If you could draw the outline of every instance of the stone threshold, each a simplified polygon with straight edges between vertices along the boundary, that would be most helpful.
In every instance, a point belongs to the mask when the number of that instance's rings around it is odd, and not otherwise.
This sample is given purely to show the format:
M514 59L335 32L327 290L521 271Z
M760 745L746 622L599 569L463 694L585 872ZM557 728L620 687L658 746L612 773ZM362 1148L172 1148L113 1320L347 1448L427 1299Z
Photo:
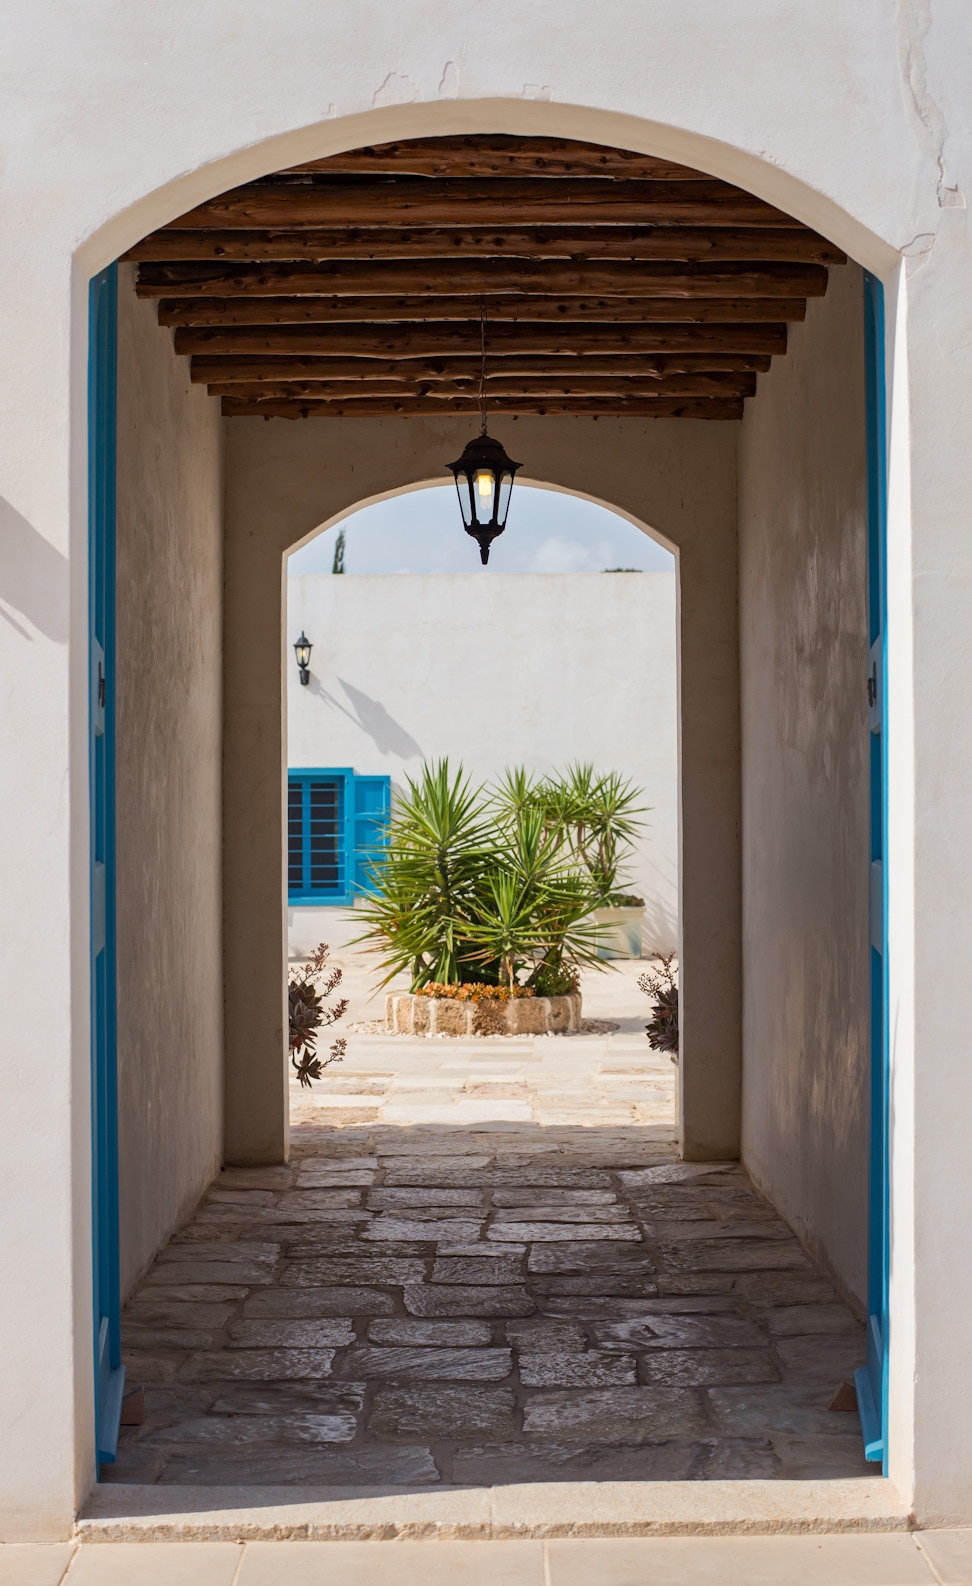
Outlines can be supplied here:
M470 1488L444 1487L438 1489L150 1486L103 1484L95 1488L76 1523L75 1537L82 1542L163 1541L421 1541L473 1541L513 1539L875 1533L911 1531L915 1523L905 1503L887 1480L878 1476L813 1480L571 1482Z

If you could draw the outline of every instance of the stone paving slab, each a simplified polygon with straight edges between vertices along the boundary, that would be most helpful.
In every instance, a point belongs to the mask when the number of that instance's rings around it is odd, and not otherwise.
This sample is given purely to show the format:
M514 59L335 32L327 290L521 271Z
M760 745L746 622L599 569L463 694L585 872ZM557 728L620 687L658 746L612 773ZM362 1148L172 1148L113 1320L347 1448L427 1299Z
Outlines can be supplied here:
M160 1484L239 1485L258 1487L273 1483L315 1488L436 1484L441 1478L428 1448L411 1444L407 1447L338 1448L298 1450L267 1444L261 1447L229 1450L172 1452L159 1479Z
M647 1444L690 1439L703 1436L707 1428L702 1404L698 1394L689 1390L632 1386L574 1393L560 1392L537 1393L528 1402L524 1412L523 1429L526 1437L549 1438L564 1441L570 1438L584 1445L592 1443L624 1443Z
M397 1348L362 1347L349 1351L345 1359L345 1367L352 1376L401 1380L422 1379L430 1381L501 1381L509 1377L512 1369L512 1357L510 1351L503 1349L489 1349L438 1347Z
M173 1542L165 1544L124 1544L109 1548L81 1548L69 1572L72 1586L131 1586L234 1586L243 1558L243 1546L227 1543Z
M338 1411L332 1414L323 1414L313 1410L295 1410L287 1408L285 1413L277 1415L262 1412L248 1415L236 1413L201 1417L194 1421L182 1422L155 1433L153 1441L156 1446L174 1443L187 1446L220 1445L228 1449L256 1444L273 1446L351 1442L356 1434L356 1417L353 1410Z
M75 1550L70 1543L48 1544L15 1544L0 1545L0 1586L59 1586L72 1560Z
M433 1396L423 1387L380 1387L374 1398L370 1428L372 1435L382 1441L409 1442L421 1437L438 1442L488 1437L500 1441L514 1438L517 1434L514 1393L510 1387L476 1386L439 1388Z
M712 1539L686 1538L549 1543L548 1578L551 1586L628 1586L634 1581L657 1580L673 1586L702 1581L718 1581L720 1586L793 1586L922 1586L934 1579L914 1542L908 1536L842 1537L805 1538L743 1537Z

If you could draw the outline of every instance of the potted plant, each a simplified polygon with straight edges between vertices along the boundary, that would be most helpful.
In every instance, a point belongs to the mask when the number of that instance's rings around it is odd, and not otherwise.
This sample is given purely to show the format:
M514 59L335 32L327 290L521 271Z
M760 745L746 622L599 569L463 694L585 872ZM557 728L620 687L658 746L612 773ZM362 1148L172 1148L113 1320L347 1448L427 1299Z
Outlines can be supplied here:
M504 1016L510 1028L522 1029L540 1020L579 1022L578 970L598 963L598 937L592 916L599 897L589 873L563 841L562 834L534 803L512 802L499 791L471 787L461 768L454 776L445 760L428 766L397 800L384 849L372 869L371 888L361 912L366 929L358 939L380 953L385 982L407 969L413 999L434 985L438 1002L452 990L455 1002L486 1001L510 1003ZM502 988L506 997L462 996L462 987ZM570 1008L519 1007L530 997L546 1002L569 1000ZM412 1021L434 1016L425 1006L407 1011ZM456 1034L467 1030L455 1011Z

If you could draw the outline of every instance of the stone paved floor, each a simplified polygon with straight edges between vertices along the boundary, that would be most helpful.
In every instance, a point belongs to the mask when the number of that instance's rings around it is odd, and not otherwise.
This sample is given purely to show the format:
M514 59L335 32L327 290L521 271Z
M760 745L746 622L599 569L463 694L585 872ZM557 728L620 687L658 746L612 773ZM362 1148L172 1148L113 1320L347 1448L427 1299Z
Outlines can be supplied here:
M146 1384L147 1422L123 1431L119 1462L103 1478L163 1484L483 1485L583 1479L792 1478L866 1474L857 1416L825 1408L836 1386L863 1360L863 1330L737 1165L680 1165L672 1147L673 1068L630 1029L613 1036L457 1042L355 1036L346 1063L295 1100L293 1162L286 1168L226 1171L157 1261L125 1309L124 1345L130 1380Z

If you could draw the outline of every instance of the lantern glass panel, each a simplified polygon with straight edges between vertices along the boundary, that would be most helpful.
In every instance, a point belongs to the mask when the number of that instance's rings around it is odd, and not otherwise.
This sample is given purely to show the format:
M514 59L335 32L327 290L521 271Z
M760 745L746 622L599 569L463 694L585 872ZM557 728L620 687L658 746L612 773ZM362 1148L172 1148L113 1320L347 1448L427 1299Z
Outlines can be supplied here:
M500 476L499 495L499 501L497 515L497 522L504 527L507 514L514 477L513 472L505 472Z
M455 475L457 492L464 526L468 530L474 522L473 493L473 483L471 474L459 472Z

